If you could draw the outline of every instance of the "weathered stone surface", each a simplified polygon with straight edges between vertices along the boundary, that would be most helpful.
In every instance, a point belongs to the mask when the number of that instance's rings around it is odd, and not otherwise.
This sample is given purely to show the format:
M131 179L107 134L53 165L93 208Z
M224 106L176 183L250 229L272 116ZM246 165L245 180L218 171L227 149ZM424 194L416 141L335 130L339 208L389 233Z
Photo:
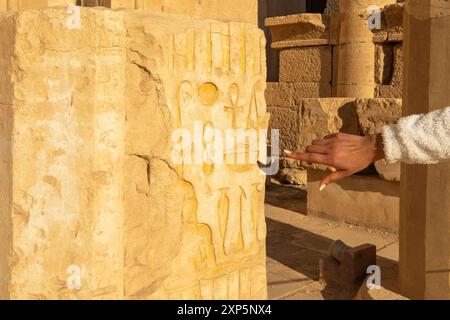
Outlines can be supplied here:
M266 299L264 196L265 176L261 175L256 163L247 165L173 164L171 155L174 150L171 134L176 129L184 129L193 134L195 122L217 128L266 128L269 123L264 96L265 82L264 35L254 25L116 10L81 8L81 29L68 29L66 7L0 14L0 37L4 44L0 48L0 196L0 297L4 299L116 299L120 298L141 299Z
M403 94L403 90L401 86L389 85L377 85L375 89L375 97L378 98L397 98L401 99Z
M378 84L389 84L391 80L394 62L393 55L393 47L389 44L379 44L375 46L375 82Z
M375 83L374 79L375 65L374 66L375 48L371 42L355 42L351 43L340 44L338 48L339 52L337 79L337 97L374 98Z
M32 9L43 8L47 7L49 2L51 2L52 1L44 0L0 0L0 11L15 10L23 10Z
M340 132L361 135L378 134L385 125L395 124L401 116L402 108L401 99L357 99L347 98L303 99L295 96L296 91L291 89L295 87L291 84L278 83L269 85L270 89L266 90L267 101L270 101L268 108L271 114L270 127L281 130L281 148L283 149L303 151L315 139L321 138L329 134ZM400 181L400 176L399 164L388 164L384 161L378 161L375 165L376 170L384 179L392 181ZM327 170L326 166L311 165L283 158L280 163L282 168L309 169Z
M324 14L299 14L267 18L264 23L270 30L273 39L271 47L275 49L294 47L326 45L335 45L339 43L339 30L341 25L339 21L339 8L338 1L331 2L329 1ZM363 9L361 22L367 23L368 14L366 9L370 5L377 5L382 9L381 22L381 29L375 29L368 33L368 28L360 29L359 34L366 34L366 40L377 43L402 41L403 37L403 16L404 4L400 3L396 4L394 0L372 0L361 5ZM346 39L343 43L349 43Z
M385 125L391 125L397 123L402 114L402 99L372 99L368 100L362 99L358 99L356 105L359 123L364 135L380 133L382 129ZM384 160L380 160L375 163L375 168L382 178L393 181L400 181L400 163L393 164L389 164Z
M338 74L339 56L339 47L335 45L333 46L332 47L332 57L333 61L332 68L332 77L331 86L332 84L331 91L331 97L337 97Z
M294 83L272 82L268 84L265 95L267 100L267 105L272 105L286 107L290 107L301 104L304 98L310 98L331 97L331 86L329 83L313 82L298 82Z
M384 7L382 11L382 29L380 30L374 29L373 42L395 42L403 40L403 21L404 3L398 3L396 4L391 4Z
M400 187L398 182L392 182L383 180L376 176L363 176L357 175L349 177L336 183L328 185L323 191L319 191L319 186L320 180L324 178L327 173L315 170L308 170L308 198L307 202L308 214L327 216L334 219L351 223L363 226L367 226L397 232L398 230L399 218L398 214L399 208L399 199Z
M303 99L303 102L300 116L299 135L299 149L304 150L314 139L321 138L332 133L342 132L352 134L360 134L355 104L355 99L337 98L329 99Z
M272 42L271 47L278 49L293 47L308 46L321 45L325 45L329 43L329 16L318 14L298 14L294 15L267 18L264 23L270 30L272 37Z
M391 85L397 86L401 89L402 89L403 81L403 45L402 43L397 43L394 45L393 62L393 70L391 80Z
M403 78L403 56L402 43L387 43L380 45L376 45L375 68L375 81L377 85L375 92L375 96L379 98L402 98Z
M47 0L48 4L49 7L56 6L74 5L76 5L77 1L78 0Z
M288 108L272 107L268 106L268 111L271 115L271 119L269 128L279 130L280 134L280 150L293 150L297 149L299 138L299 114L297 108Z
M449 226L450 216L450 162L444 162L439 164L427 166L402 164L402 175L400 219L400 245L399 278L400 289L408 297L414 299L450 299L450 230ZM450 105L450 79L448 71L450 67L450 2L438 0L408 0L406 4L404 19L405 33L404 51L405 55L404 108L402 115L425 114Z
M339 12L339 0L328 0L326 6L324 13L330 15L334 14L338 14Z
M292 88L294 92L294 98L302 99L303 98L323 98L332 97L332 87L330 83L324 82L297 82L292 84Z
M182 14L205 18L211 18L226 21L232 21L252 23L256 25L258 22L258 0L250 0L245 2L245 10L242 10L242 1L234 0L228 0L225 6L222 1L216 0L201 1L195 0L186 0L180 1L164 0L82 0L80 2L82 6L89 7L102 6L114 9L137 9L155 13L169 13ZM40 8L55 6L62 6L70 4L74 5L78 2L75 0L0 0L0 11L5 10L22 10Z
M385 125L389 125L397 123L402 114L402 99L356 99L356 108L360 126L364 135L379 133Z
M294 98L296 92L293 89L293 84L287 83L269 82L266 89L265 94L266 101L268 106L272 106L283 107L288 108L295 107Z
M333 99L302 99L299 111L298 138L296 148L287 150L300 151L304 151L309 144L315 139L322 138L327 135L333 133L342 132L354 134L360 134L354 99L331 98ZM288 168L305 169L310 168L314 169L327 170L327 166L313 164L309 164L290 159L283 158L280 163L282 168Z
M307 183L307 171L304 169L291 168L287 167L288 168L281 168L279 172L276 177L276 181L277 180L283 183L287 183L293 185L299 186L302 188L306 189Z
M291 99L293 108L270 106L268 108L271 114L270 127L276 129L280 129L281 149L304 151L307 146L315 139L321 138L332 133L342 132L354 134L361 134L357 117L356 106L356 99L337 98L323 99L303 99L294 97ZM282 158L280 164L281 168L293 168L302 170L309 168L327 170L326 166L305 163L286 158Z
M315 82L330 83L332 79L332 54L330 46L318 46L316 47L302 47L290 49L284 49L280 51L280 82Z
M373 42L373 35L371 31L368 27L369 16L368 7L375 5L381 8L385 5L393 2L388 0L341 0L339 3L339 12L340 26L338 71L337 84L337 97L373 98L375 96L374 69L374 64L375 48Z

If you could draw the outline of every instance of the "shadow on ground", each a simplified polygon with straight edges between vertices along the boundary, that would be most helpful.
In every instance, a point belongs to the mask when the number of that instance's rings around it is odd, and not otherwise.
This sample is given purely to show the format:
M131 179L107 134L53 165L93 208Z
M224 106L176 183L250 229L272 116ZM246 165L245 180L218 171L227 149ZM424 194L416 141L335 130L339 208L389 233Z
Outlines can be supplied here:
M273 206L296 212L298 213L305 214L307 211L306 201L307 197L307 192L299 188L283 185L270 184L266 188L266 194L265 203L269 204Z
M267 218L266 220L268 233L267 238L267 256L296 271L303 274L312 280L319 281L319 260L328 255L328 249L333 240L296 227ZM381 257L377 257L377 263L381 268L383 283L384 287L394 292L398 292L396 284L398 269L397 262ZM326 285L321 293L325 300L334 300L351 299L355 296L356 292L351 290L346 290L341 287Z

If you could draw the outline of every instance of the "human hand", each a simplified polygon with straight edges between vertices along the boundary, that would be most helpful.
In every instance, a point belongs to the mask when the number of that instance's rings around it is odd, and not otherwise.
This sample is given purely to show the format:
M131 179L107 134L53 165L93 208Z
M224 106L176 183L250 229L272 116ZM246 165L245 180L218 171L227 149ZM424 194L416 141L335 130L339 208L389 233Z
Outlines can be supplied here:
M298 153L285 150L285 154L290 158L307 162L326 165L334 168L337 170L329 175L320 182L320 191L322 191L327 185L352 175L366 168L372 163L385 158L381 134L366 136L365 137L341 133L329 135L322 139L314 140L311 145L307 147L305 153Z

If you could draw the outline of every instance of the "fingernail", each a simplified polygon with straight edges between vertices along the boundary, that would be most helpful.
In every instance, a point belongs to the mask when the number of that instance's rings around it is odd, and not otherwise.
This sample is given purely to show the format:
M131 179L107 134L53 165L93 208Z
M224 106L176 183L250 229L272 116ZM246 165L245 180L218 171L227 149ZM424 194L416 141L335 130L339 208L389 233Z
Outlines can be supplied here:
M319 189L321 193L327 186L326 184L321 184Z
M292 153L292 152L288 150L284 150L284 153L287 155L291 155Z

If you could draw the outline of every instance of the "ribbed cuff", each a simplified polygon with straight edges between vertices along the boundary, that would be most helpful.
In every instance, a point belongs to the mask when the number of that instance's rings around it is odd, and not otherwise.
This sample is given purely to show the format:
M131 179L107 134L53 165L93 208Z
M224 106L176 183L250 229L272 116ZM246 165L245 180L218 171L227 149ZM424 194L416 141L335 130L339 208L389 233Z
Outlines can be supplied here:
M390 163L399 162L402 158L402 150L400 142L399 127L398 125L391 125L383 127L382 131L383 141L383 147L385 155L386 161Z

